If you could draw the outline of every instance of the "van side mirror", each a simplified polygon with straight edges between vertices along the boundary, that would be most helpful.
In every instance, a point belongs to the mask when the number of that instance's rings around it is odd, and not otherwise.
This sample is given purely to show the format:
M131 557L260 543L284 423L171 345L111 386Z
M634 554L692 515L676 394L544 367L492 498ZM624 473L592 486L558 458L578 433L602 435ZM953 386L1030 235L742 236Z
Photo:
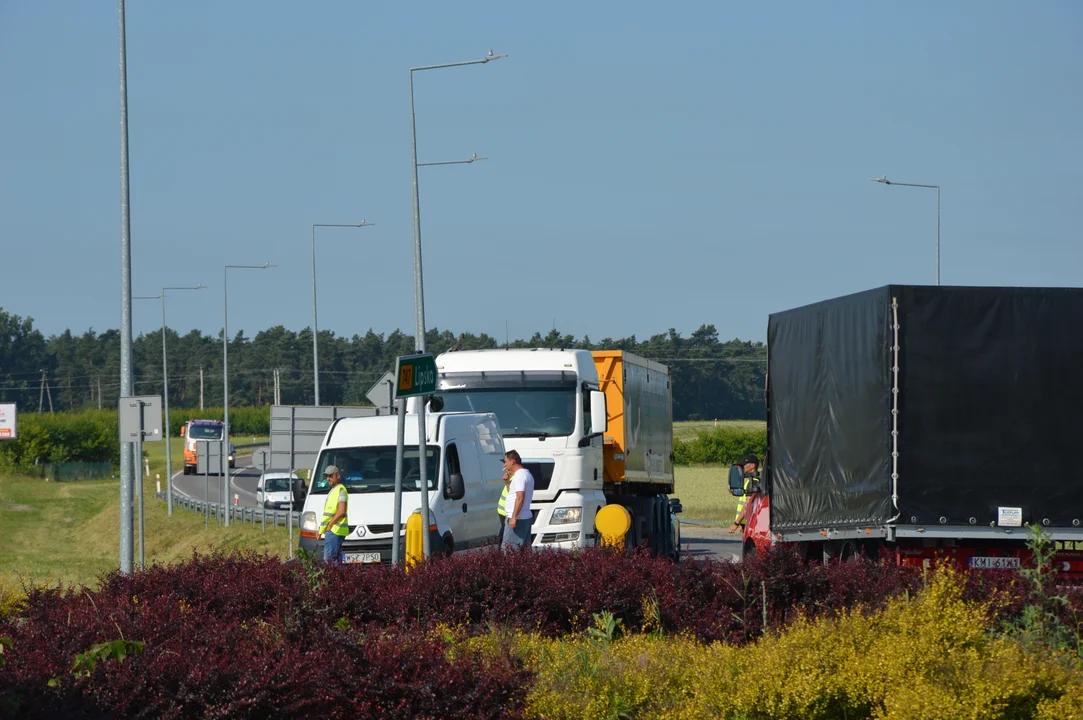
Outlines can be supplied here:
M295 478L293 486L294 503L303 503L307 493L307 488L305 482L299 478Z
M595 390L590 392L591 424L590 433L593 435L601 434L607 431L608 424L606 396L604 392Z
M181 437L185 437L186 431L186 425L182 425L180 428L180 435Z
M463 475L459 473L453 473L448 475L445 487L444 494L447 499L456 500L462 499L465 495L465 487Z
M741 496L745 495L744 488L744 473L742 468L736 464L730 467L729 476L730 493L735 496Z

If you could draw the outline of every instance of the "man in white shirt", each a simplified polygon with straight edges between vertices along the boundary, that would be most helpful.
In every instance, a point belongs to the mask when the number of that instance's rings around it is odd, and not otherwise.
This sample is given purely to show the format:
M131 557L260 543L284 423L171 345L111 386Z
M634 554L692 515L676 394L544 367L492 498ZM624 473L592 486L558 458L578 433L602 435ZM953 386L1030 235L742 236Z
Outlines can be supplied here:
M511 476L505 507L507 520L503 537L503 547L517 547L522 549L530 547L530 535L532 523L532 514L530 509L534 488L534 477L522 464L521 457L517 451L509 450L504 457L505 469Z

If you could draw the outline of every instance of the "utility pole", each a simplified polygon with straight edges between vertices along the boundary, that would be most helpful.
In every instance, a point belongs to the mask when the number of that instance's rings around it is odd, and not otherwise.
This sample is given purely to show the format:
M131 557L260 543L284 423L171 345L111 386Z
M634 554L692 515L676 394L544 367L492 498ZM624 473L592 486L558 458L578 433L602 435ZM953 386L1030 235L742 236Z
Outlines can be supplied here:
M51 391L50 384L46 378L45 385L46 395L48 399L50 410L50 415L54 414L53 403L51 397Z
M204 383L203 366L204 365L200 364L200 391L199 395L200 401L200 410L203 411L204 409Z
M42 374L40 386L39 403L39 414L43 412L44 397L45 391L45 370L41 370Z

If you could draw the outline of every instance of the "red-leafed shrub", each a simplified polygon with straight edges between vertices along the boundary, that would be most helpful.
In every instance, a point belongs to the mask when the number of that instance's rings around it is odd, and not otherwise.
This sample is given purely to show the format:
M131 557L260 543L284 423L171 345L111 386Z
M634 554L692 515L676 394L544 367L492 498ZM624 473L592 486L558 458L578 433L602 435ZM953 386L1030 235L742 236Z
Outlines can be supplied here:
M826 566L804 562L791 549L760 553L743 564L708 561L676 564L641 553L492 552L435 559L408 572L399 568L362 566L329 567L243 555L203 557L126 576L114 572L96 589L32 589L22 610L0 622L0 635L12 638L0 669L0 715L94 717L368 716L375 717L511 717L519 714L533 677L512 656L471 656L445 639L509 628L554 637L588 630L603 611L620 618L622 631L684 632L702 640L744 644L784 627L800 615L823 616L857 606L878 609L891 597L921 589L922 572L866 559ZM1029 601L1028 588L1012 573L966 574L966 598L990 601L994 621L1005 625L1017 619ZM1071 590L1061 607L1062 621L1074 628L1083 595ZM128 653L121 659L107 654L115 646Z

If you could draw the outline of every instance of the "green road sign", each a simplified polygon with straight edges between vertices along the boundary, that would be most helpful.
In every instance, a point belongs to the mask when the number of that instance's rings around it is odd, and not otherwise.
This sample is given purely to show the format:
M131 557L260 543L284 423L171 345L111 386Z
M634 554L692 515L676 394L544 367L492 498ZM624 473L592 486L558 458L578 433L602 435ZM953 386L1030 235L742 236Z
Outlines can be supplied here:
M396 376L398 380L395 387L395 395L396 399L414 396L431 394L435 393L437 372L434 355L426 353L416 355L400 356L397 361L396 370Z

